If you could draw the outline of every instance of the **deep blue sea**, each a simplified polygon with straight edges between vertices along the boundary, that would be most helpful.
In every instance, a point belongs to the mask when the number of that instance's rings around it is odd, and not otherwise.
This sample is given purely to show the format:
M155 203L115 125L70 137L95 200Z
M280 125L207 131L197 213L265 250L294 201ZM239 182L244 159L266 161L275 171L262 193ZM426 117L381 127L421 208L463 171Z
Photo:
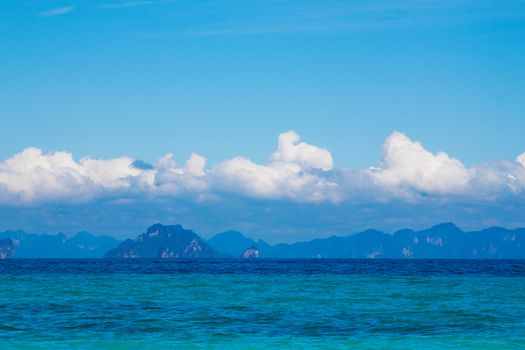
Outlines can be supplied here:
M0 348L43 349L77 348L82 349L347 349L502 349L525 348L525 261L471 260L175 260L14 260L0 260Z

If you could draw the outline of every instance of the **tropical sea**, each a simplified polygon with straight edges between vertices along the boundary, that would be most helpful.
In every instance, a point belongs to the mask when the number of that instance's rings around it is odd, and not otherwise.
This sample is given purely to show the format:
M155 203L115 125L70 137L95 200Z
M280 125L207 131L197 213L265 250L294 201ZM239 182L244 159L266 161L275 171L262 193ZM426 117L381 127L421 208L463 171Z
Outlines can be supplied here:
M342 349L354 348L375 349L422 349L445 348L466 349L525 348L525 260L242 260L114 260L94 259L90 260L12 259L0 261L0 342L2 349L14 348L31 349L91 348L104 349L157 349L161 348L196 349Z

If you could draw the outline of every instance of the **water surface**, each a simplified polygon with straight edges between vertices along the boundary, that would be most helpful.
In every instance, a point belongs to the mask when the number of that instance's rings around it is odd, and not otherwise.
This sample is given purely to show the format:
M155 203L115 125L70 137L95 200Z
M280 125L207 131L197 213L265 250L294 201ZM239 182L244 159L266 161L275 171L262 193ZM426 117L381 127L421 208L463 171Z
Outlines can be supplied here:
M0 316L0 341L3 348L120 348L243 349L308 348L317 349L378 348L421 349L444 348L525 348L525 261L381 260L190 260L186 261L50 260L12 260L0 261Z

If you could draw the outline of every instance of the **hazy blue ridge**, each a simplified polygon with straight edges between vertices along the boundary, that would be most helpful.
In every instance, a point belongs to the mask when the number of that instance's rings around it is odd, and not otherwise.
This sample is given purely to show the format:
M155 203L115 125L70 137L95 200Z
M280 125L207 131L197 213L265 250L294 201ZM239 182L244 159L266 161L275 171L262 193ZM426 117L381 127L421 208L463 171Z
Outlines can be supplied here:
M226 255L230 257L238 258L241 257L246 250L253 247L257 247L260 250L261 247L266 247L267 243L261 240L257 242L254 240L245 236L241 233L237 231L230 230L230 231L223 232L216 235L209 239L208 242L213 249Z
M260 240L256 242L238 234L220 234L210 239L212 246L218 250L228 246L229 254L239 257L245 249L254 245L259 249L261 258L406 258L481 259L520 259L525 258L525 229L517 229L511 230L496 227L474 232L464 232L452 223L443 223L421 231L415 231L407 229L397 231L393 235L374 230L369 230L349 236L337 236L296 243L284 243L272 245Z
M103 257L104 253L118 245L121 241L111 236L95 236L86 232L79 232L74 236L69 238L62 233L54 235L29 233L18 230L16 231L10 231L0 232L0 239L12 239L14 251L12 257L19 258L98 258Z
M249 250L257 253L254 257L287 259L300 258L337 258L438 259L525 259L525 229L521 228L511 230L499 227L493 227L479 231L465 232L451 223L443 223L421 231L405 229L390 234L375 230L367 230L353 235L328 237L303 242L270 244L261 239L255 240L233 230L220 233L206 240L194 232L179 225L153 225L135 239L121 241L109 236L95 236L86 232L81 232L70 238L63 234L50 235L26 233L22 231L6 231L0 233L0 253L3 258L175 258L240 258Z

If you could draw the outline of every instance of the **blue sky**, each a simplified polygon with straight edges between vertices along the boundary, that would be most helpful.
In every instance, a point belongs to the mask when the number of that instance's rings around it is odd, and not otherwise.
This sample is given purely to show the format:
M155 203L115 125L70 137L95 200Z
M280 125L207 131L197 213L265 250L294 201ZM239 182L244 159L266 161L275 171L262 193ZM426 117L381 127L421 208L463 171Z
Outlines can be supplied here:
M0 3L0 162L34 146L45 154L56 151L70 152L78 163L86 155L96 160L128 157L154 164L168 152L181 164L195 152L206 158L206 172L225 160L241 156L264 165L276 147L276 136L294 129L306 143L330 151L334 169L367 169L385 161L381 146L396 129L414 141L419 140L431 154L442 150L471 170L490 163L489 168L502 172L499 160L512 162L525 151L523 136L525 120L525 4L521 1L317 1L216 1L212 2L139 0L101 1L4 1ZM34 196L16 195L24 203L22 208L5 207L11 213L27 213L28 207L50 208L48 192ZM419 181L413 188L442 199L453 188L455 203L463 203L466 195L457 193L458 187L432 187ZM348 226L357 229L363 227L393 228L410 223L410 219L392 224L392 217L371 217L368 222ZM43 216L37 229L58 230L66 225L72 231L83 226L79 219L73 224ZM303 204L292 191L289 197L278 196L268 207L286 203L300 213ZM364 202L344 196L329 206L365 208ZM234 191L214 177L213 197L226 192L242 196L246 191ZM520 225L517 219L498 214L490 222ZM300 217L279 218L272 228L276 232ZM52 196L54 209L72 189L59 187L63 193ZM0 228L28 225L22 219L0 222ZM488 212L492 207L478 198L467 202ZM257 215L250 222L262 236L265 229ZM437 214L428 218L429 224L448 217ZM255 205L251 188L245 206ZM112 200L128 200L127 196L112 194ZM11 182L10 195L19 190ZM167 207L181 199L178 193ZM520 177L514 170L504 176ZM237 220L216 227L240 224ZM130 210L117 208L124 215ZM431 210L440 211L438 203ZM92 198L81 205L89 206Z
M184 158L195 150L215 161L242 153L262 161L277 134L293 128L314 143L330 148L340 166L366 166L380 159L378 144L395 129L425 141L430 149L443 149L470 163L513 157L524 150L521 133L525 125L525 66L525 5L522 1L332 2L286 2L100 1L3 1L0 7L0 44L2 48L0 123L0 156L4 158L32 144L47 150L68 150L77 155L104 157L128 154L152 161L170 150ZM146 146L139 139L146 140L155 139ZM56 9L71 9L66 14Z

